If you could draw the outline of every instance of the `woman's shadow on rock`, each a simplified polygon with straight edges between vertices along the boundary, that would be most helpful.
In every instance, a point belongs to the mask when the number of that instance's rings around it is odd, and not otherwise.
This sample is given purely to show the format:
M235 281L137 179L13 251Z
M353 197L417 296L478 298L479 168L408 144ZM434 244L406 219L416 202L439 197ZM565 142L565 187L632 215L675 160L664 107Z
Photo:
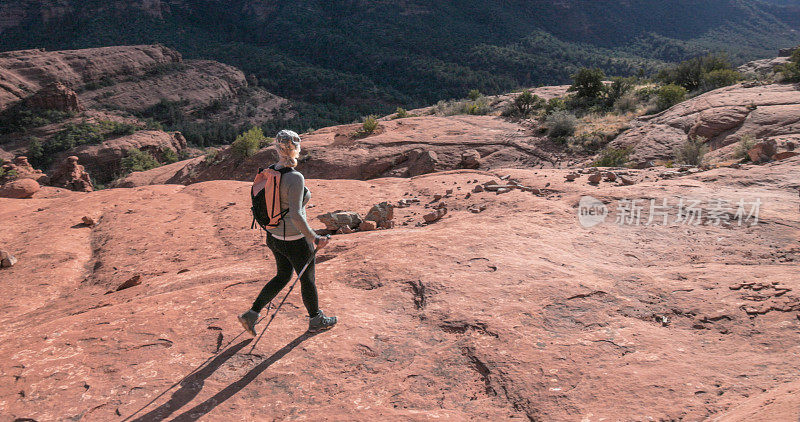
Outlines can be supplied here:
M253 341L249 339L230 347L207 364L181 381L179 389L174 392L168 401L157 408L136 419L135 422L162 421L192 401L202 390L205 380L224 364L228 360L243 348ZM173 421L195 421L209 412L236 394L252 382L264 371L287 354L304 341L319 333L305 332L266 359L261 362L241 378L206 400L177 416Z

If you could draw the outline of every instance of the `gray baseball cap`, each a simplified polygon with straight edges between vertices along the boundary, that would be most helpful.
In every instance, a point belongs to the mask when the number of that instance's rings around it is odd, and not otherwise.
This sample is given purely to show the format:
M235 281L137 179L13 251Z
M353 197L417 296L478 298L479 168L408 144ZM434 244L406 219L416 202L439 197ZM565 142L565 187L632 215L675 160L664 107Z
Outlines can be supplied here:
M276 135L275 140L276 142L288 146L291 144L293 144L295 148L300 146L301 139L299 135L295 132L290 130L282 130Z

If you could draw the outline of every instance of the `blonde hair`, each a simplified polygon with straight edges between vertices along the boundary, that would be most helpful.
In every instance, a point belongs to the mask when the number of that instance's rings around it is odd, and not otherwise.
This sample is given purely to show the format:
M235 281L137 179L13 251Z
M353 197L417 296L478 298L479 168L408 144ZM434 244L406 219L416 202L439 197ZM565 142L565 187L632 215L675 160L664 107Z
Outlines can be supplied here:
M292 131L286 130L282 130L276 135L275 142L276 148L279 158L279 163L286 167L297 167L300 150L300 138L298 134Z

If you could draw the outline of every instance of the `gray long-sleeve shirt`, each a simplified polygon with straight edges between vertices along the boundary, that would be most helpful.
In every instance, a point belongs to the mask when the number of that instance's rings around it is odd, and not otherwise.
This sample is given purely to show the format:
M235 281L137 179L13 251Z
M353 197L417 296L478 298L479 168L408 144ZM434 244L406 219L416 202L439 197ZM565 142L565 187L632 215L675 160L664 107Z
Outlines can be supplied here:
M308 241L313 243L316 237L316 233L309 225L306 219L305 207L310 198L310 191L305 187L303 175L295 170L282 175L280 186L280 194L281 210L288 210L287 215L281 221L277 227L272 229L267 230L272 234L281 237L286 237L288 238L302 234ZM279 164L274 167L280 169L283 167Z

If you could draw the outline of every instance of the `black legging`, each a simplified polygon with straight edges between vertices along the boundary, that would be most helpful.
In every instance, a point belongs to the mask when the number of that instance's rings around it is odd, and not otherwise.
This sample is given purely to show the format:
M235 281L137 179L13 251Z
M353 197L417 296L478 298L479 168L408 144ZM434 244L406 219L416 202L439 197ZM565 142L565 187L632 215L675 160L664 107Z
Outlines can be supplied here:
M252 310L258 313L286 286L291 279L293 270L299 273L314 253L312 247L304 238L292 241L278 240L268 233L267 238L267 245L273 253L277 266L277 274L265 285L252 305ZM302 296L304 304L307 309L309 316L314 316L319 312L317 291L315 284L315 262L312 261L300 279Z

